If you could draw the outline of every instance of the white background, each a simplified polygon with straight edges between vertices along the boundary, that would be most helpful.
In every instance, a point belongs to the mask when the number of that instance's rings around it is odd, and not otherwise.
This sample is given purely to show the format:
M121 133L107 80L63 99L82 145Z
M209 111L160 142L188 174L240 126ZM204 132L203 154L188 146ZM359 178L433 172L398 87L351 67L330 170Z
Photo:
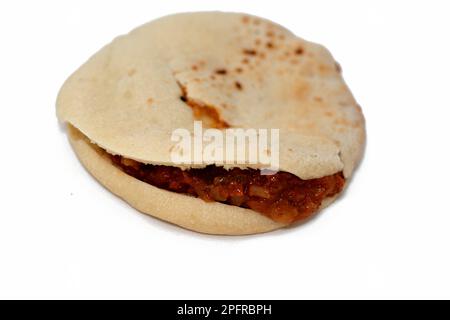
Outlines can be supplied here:
M2 1L0 5L0 101L1 135L0 218L0 298L363 298L450 298L450 209L449 139L450 10L448 1L244 1L79 1ZM346 193L340 200L303 226L256 236L224 237L201 235L175 227L139 213L101 187L79 164L55 115L55 97L64 80L92 54L114 37L150 20L171 13L198 10L242 11L266 17L284 25L300 36L326 45L342 65L345 78L363 109L367 122L368 140L364 159Z

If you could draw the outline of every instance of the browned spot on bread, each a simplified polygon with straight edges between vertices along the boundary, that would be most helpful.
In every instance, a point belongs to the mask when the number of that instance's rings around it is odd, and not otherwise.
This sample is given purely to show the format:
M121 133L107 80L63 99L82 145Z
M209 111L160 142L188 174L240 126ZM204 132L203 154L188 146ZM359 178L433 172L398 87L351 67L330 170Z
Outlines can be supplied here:
M235 86L238 90L242 90L243 89L242 85L239 81L235 81Z
M251 55L253 56L257 54L257 51L253 49L244 49L243 52L244 54Z
M234 70L238 73L242 73L243 71L244 70L240 67L238 67Z
M319 66L319 72L323 74L328 73L330 70L329 66L322 64L320 65Z
M261 23L260 19L256 18L253 20L253 24L255 25L259 25Z
M347 119L343 118L337 118L339 119L335 119L334 122L337 125L344 126L346 127L351 125L351 124Z
M302 55L304 53L304 49L302 47L298 47L295 51L295 54L300 55Z
M244 24L247 24L250 20L251 19L247 16L243 16L241 20Z
M241 62L244 64L248 64L249 62L250 61L246 58L244 58Z
M306 82L300 82L294 89L294 96L301 100L304 100L306 96L310 93L310 87L308 83Z
M216 78L214 75L210 75L210 79L213 80L217 79Z
M322 102L323 100L321 97L317 96L316 97L315 95L314 100L318 102Z
M274 44L273 43L269 41L269 42L266 43L266 47L270 49L273 49L274 48Z
M193 71L197 71L198 70L198 66L196 65L192 65L191 68Z
M153 100L150 96L146 101L148 105L152 105L153 101Z
M273 31L270 30L266 32L266 36L271 38L275 36L273 35L275 35Z
M338 73L342 73L342 69L340 64L337 62L335 62L335 69Z
M261 40L259 38L255 40L255 45L259 46L261 44Z
M179 86L181 91L180 100L186 103L192 109L194 118L203 122L203 126L208 128L215 128L220 129L229 128L230 126L226 121L222 120L219 113L215 107L205 104L194 99L191 99L188 95L187 88L181 84L182 83L177 82L178 86Z
M227 70L223 68L219 68L221 69L216 69L215 72L216 74L221 75L225 75L227 74Z
M130 75L130 77L134 75L136 73L136 69L132 68L134 69L130 69L127 73L129 77Z
M194 118L203 122L203 126L207 128L212 128L223 129L231 127L228 123L221 119L219 112L212 106L204 105L197 103L188 99L187 104L193 109Z

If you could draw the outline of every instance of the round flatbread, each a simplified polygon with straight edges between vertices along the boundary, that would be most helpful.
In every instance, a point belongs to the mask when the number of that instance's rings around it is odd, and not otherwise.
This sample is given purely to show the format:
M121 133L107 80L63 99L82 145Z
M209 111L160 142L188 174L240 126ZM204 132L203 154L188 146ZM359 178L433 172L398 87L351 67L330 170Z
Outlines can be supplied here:
M280 128L280 170L291 173L302 179L319 178L341 172L348 180L361 157L365 138L364 119L360 109L342 78L339 66L325 48L297 37L283 27L261 18L235 13L203 12L172 15L153 21L117 38L98 52L68 79L61 90L57 100L57 113L60 120L70 124L70 138L76 152L85 166L103 185L141 211L192 230L217 234L246 234L268 231L284 226L252 210L220 203L207 203L200 199L160 189L131 177L112 164L107 154L117 154L143 163L172 166L171 153L176 143L171 140L171 133L178 128L191 129L196 116L185 100L214 110L215 120L237 128ZM334 198L324 200L324 204L330 203ZM259 168L248 164L243 167ZM190 165L177 165L186 169Z

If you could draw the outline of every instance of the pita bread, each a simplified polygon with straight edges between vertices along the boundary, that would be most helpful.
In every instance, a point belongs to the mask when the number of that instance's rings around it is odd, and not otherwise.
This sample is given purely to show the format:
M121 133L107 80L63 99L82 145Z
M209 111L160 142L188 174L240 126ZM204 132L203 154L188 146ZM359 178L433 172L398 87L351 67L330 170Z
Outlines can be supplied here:
M280 128L280 170L289 172L303 179L319 178L342 171L348 180L361 157L365 138L364 119L360 109L341 76L340 69L329 52L323 46L300 39L284 28L264 19L236 13L204 12L172 15L150 22L115 40L100 50L73 74L62 87L57 100L57 114L60 120L71 124L70 138L76 152L85 166L103 185L141 211L192 230L208 233L227 234L245 234L269 231L283 226L251 210L219 203L207 203L202 200L159 189L130 177L114 166L98 146L110 153L150 164L172 165L170 154L175 142L170 140L172 130L179 128L191 129L195 119L192 110L179 96L186 94L190 100L213 107L222 120L234 127L245 128ZM255 169L259 166L244 165ZM333 200L327 198L326 205Z

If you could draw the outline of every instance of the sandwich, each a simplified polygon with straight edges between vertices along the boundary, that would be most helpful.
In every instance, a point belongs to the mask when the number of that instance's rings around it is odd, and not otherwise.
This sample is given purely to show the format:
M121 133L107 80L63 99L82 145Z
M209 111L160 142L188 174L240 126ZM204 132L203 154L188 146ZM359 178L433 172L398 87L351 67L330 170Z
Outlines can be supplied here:
M81 163L103 186L141 212L182 227L202 233L232 235L255 234L294 225L307 220L333 201L342 193L362 156L365 140L365 126L362 111L342 78L340 66L323 46L299 38L283 27L265 19L245 14L216 12L176 14L155 20L113 40L95 54L66 80L57 97L57 115L60 122L66 123L69 140ZM256 155L249 150L251 140L259 147ZM213 139L215 149L210 152ZM238 141L234 146L227 141Z

